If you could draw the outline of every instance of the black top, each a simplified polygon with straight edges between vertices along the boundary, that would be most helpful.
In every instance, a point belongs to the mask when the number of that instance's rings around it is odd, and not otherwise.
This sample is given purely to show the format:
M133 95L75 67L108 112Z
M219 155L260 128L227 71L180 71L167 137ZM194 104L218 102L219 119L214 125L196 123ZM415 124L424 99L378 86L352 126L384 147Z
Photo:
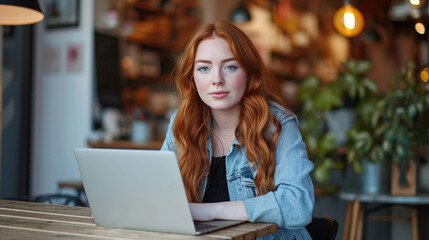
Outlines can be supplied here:
M208 203L215 202L230 201L227 184L226 175L225 156L220 157L212 157L211 165L208 177L206 190L203 198L203 202Z

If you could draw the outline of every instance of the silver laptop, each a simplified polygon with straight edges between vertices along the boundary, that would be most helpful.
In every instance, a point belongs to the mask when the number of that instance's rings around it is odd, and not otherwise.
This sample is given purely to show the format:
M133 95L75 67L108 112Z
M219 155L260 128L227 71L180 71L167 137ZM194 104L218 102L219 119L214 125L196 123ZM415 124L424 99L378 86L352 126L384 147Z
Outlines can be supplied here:
M89 148L79 148L74 150L87 197L96 225L100 226L182 234L197 235L238 224L245 221L236 221L218 220L206 222L194 222L191 215L186 194L177 160L174 153L168 151L138 150L97 149Z

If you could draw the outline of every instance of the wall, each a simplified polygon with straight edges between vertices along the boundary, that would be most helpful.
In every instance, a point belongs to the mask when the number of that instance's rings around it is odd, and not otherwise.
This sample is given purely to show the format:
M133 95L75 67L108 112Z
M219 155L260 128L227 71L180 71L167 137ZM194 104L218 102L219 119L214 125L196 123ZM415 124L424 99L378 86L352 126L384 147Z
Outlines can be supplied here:
M56 191L58 181L67 180L81 180L72 149L78 147L85 147L91 128L91 111L93 80L93 0L80 1L80 19L78 27L74 27L55 29L46 29L45 24L38 24L35 33L35 80L33 92L32 142L31 173L30 194L52 193ZM81 45L82 61L81 68L72 72L67 69L67 47L74 44ZM44 0L40 1L42 9L46 14L46 5Z

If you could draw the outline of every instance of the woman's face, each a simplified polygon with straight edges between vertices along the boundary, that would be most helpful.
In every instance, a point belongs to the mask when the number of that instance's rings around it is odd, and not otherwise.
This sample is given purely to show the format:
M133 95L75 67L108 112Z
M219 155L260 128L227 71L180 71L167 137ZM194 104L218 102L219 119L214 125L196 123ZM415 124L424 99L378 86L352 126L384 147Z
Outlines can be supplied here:
M247 83L247 72L242 68L233 54L227 41L218 37L202 40L197 48L193 73L195 84L199 95L203 102L213 110L236 110L240 108L240 103L245 91Z

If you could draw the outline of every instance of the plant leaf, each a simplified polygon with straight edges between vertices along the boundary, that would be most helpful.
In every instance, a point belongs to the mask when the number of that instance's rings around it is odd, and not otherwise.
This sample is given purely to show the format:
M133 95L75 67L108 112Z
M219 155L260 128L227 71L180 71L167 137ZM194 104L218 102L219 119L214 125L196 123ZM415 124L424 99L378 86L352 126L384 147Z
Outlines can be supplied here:
M370 78L369 77L365 77L363 80L363 85L368 89L373 92L374 92L378 91L378 87L376 83Z
M407 113L410 118L414 118L417 112L417 109L415 105L411 104L412 105L409 105L407 109Z
M360 85L357 87L359 99L363 99L365 95L365 90L364 86Z
M416 105L416 107L419 113L422 113L424 109L422 102L417 102Z
M406 152L404 148L401 144L396 144L395 151L395 152L400 159L404 159L406 155Z
M329 180L329 171L331 170L321 167L317 167L314 172L314 176L316 180L317 181L321 183L327 183Z
M392 144L391 145L391 141L390 141L386 139L385 139L382 144L382 148L385 153L386 153L390 152Z
M359 74L363 74L367 73L370 69L371 67L371 63L368 61L358 61L356 64L355 68L355 72Z
M362 164L360 162L356 161L353 163L354 170L358 173L362 173L363 167L362 169Z

